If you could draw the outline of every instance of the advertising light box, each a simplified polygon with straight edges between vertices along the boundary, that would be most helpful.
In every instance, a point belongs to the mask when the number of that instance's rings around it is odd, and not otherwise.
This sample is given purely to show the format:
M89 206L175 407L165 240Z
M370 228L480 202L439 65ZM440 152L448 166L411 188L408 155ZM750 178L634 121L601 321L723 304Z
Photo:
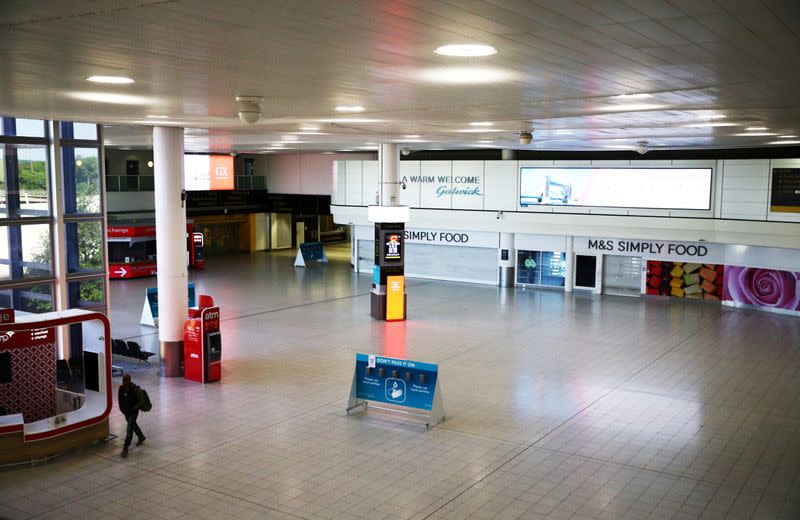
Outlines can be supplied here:
M234 170L233 157L228 155L196 155L186 154L184 160L185 190L190 191L199 191L234 190Z
M520 167L520 206L544 205L661 209L710 210L712 168L603 168L581 167L562 168L544 167Z

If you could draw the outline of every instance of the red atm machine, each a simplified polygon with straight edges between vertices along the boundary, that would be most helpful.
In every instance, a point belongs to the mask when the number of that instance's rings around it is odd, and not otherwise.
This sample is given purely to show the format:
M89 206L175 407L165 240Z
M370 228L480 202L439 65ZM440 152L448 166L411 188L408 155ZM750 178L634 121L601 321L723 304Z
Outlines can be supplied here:
M210 383L221 379L221 353L222 347L220 327L220 308L213 305L213 299L204 295L199 296L200 308L190 309L190 317L186 320L184 328L184 374L186 379L203 383ZM203 304L209 302L209 307Z
M188 235L189 241L188 245L189 255L189 266L195 269L201 270L204 269L204 235L200 232L193 232Z

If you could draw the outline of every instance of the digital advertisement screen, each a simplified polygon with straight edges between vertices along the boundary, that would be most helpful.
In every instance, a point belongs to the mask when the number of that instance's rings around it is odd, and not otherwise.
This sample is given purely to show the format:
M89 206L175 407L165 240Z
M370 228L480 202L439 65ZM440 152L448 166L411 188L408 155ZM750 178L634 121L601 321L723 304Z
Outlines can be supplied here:
M184 159L185 190L190 191L234 190L234 168L233 157L228 155L194 155L186 154Z
M712 172L710 168L582 168L520 167L520 206L581 206L627 208L710 210Z
M402 261L402 249L403 231L397 232L384 232L384 240L383 257L384 261L389 263L393 262Z

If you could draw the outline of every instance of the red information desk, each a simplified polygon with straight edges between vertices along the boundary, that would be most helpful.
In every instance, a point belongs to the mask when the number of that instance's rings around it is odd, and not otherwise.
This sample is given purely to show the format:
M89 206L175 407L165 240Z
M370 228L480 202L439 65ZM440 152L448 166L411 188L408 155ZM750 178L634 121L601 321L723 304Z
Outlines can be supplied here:
M152 225L132 224L128 225L108 225L107 232L109 266L108 270L110 279L125 279L155 276L157 271L156 256L156 227ZM202 233L194 233L193 223L187 221L187 265L196 269L204 269L204 238Z
M100 313L76 309L66 311L20 316L14 322L0 323L0 404L9 415L0 416L0 465L17 463L40 458L106 438L109 432L108 417L112 407L110 329L108 318ZM82 324L83 349L84 389L82 394L67 392L58 387L55 370L57 353L56 331L59 326Z
M109 255L109 263L108 270L110 279L122 279L152 276L156 274L156 229L154 225L110 225L107 229L107 235Z

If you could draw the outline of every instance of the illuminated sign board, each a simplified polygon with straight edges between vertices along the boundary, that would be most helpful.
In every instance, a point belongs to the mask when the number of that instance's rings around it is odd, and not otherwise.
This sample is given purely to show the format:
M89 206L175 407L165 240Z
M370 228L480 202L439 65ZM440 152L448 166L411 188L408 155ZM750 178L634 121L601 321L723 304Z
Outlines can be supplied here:
M581 167L564 168L546 167L520 167L520 206L572 206L661 209L710 210L712 172L711 168L603 168Z
M184 159L185 190L190 191L234 190L234 168L233 157L228 155L192 155L186 154Z

